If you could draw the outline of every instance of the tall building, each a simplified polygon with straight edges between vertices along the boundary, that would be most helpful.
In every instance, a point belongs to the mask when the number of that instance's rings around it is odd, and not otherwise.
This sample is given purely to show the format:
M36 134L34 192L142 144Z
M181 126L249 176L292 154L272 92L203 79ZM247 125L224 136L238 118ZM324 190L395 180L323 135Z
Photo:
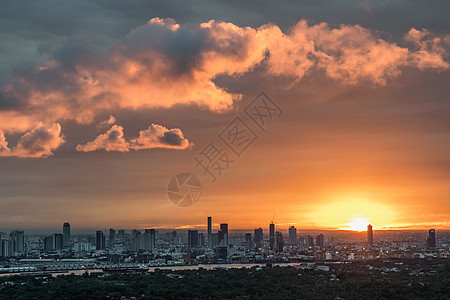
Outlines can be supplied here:
M264 240L263 231L262 227L254 230L254 235L255 247L260 248L261 248Z
M211 217L207 217L207 233L208 247L211 248L213 247L212 238L212 219Z
M44 249L45 251L49 251L53 250L53 237L51 236L46 236L44 239Z
M371 224L370 223L367 227L367 243L369 247L373 247L373 228Z
M96 234L96 249L99 250L105 250L105 237L102 231L97 231Z
M252 237L251 233L246 233L245 236L245 245L246 249L251 249L252 247Z
M188 246L189 248L193 248L198 247L198 230L188 230Z
M284 251L283 250L284 243L283 240L283 236L281 232L280 231L276 231L275 236L275 251L280 252Z
M316 238L316 246L320 248L323 248L324 246L324 236L323 234L319 234Z
M135 229L136 230L132 230L131 235L131 251L134 252L139 252L139 251L141 247L141 233L140 231Z
M313 247L314 245L313 237L309 235L307 235L306 240L306 246L309 247Z
M222 223L221 225L220 223L219 240L219 245L224 247L228 247L228 224L226 223Z
M63 224L63 247L70 247L70 238L71 240L70 233L70 224L67 222Z
M428 237L426 241L426 246L427 248L431 248L436 247L436 239L435 230L430 228Z
M145 229L143 236L141 236L141 248L142 250L154 252L156 243L156 233L155 229Z
M108 244L108 248L111 249L114 247L115 237L115 233L116 231L112 228L109 229Z
M269 226L269 247L272 251L274 249L275 239L275 225L272 221Z
M59 233L56 233L52 235L52 250L62 250L63 248L63 234Z
M22 254L24 252L25 248L24 235L24 231L15 230L10 233L11 252L13 256L17 256Z
M0 246L1 250L0 256L3 257L10 257L12 256L11 249L11 241L6 239L0 239L1 247Z
M289 244L292 246L297 245L297 230L294 226L290 226L289 229Z

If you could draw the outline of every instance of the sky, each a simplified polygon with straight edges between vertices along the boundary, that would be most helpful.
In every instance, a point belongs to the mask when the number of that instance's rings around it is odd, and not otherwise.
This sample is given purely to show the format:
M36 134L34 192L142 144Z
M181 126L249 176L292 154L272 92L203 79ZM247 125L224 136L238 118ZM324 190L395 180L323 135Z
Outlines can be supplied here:
M223 222L236 229L267 228L271 220L283 229L293 225L300 229L363 229L369 222L377 229L450 229L450 26L448 1L244 1L74 1L0 1L0 167L0 230L54 230L69 222L74 230L168 228L205 228L207 216L212 216L214 227ZM194 201L180 205L178 194ZM174 195L172 180L177 180L180 188ZM197 179L183 184L185 178Z

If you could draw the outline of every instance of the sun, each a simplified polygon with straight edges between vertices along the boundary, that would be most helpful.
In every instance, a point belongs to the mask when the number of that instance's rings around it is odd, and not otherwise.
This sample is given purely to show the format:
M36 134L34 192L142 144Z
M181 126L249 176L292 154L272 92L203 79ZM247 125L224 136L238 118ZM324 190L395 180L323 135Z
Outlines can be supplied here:
M352 218L349 223L347 223L341 224L345 226L345 227L338 229L345 230L359 231L363 231L367 230L367 227L370 223L368 219L364 217L359 217L357 218Z

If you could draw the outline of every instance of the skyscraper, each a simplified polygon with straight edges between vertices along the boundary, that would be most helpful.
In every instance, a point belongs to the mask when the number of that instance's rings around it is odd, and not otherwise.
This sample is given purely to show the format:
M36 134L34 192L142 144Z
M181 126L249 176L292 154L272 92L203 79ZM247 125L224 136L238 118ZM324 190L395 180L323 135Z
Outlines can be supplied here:
M112 228L110 228L109 231L108 244L108 248L111 249L114 247L115 237L115 233L116 231Z
M99 250L105 250L105 237L102 231L97 231L96 234L96 249Z
M272 251L274 249L275 239L275 225L272 221L269 226L269 247Z
M254 235L255 247L260 248L262 247L262 245L264 238L263 233L263 229L261 228L259 228L254 230Z
M319 234L316 238L316 246L320 248L323 248L324 246L324 236L323 234Z
M24 231L15 230L10 233L10 237L11 249L12 255L17 256L23 253L24 251L24 244L25 246L24 237Z
M367 243L369 247L373 247L373 233L372 226L370 223L367 227Z
M228 224L226 223L222 223L221 225L220 223L219 241L220 246L227 247L228 247Z
M189 248L193 248L198 247L198 230L188 230L188 246Z
M70 224L67 222L63 224L63 247L70 247Z
M213 218L209 217L207 219L207 235L208 243L208 247L211 248L213 247L212 238L212 219Z
M55 250L59 250L63 249L63 234L59 233L54 233L52 237L52 249Z
M155 229L145 229L143 236L141 238L141 242L142 244L141 249L152 252L155 250L156 238L156 233Z
M297 245L297 230L294 226L290 226L289 229L289 244L292 246Z
M275 236L275 251L280 252L284 251L283 250L284 243L283 240L283 236L281 232L280 231L276 231Z
M246 249L251 249L252 247L252 238L251 233L246 233L245 236L245 245Z
M436 237L434 228L429 230L429 235L426 241L426 246L427 248L431 248L436 247Z

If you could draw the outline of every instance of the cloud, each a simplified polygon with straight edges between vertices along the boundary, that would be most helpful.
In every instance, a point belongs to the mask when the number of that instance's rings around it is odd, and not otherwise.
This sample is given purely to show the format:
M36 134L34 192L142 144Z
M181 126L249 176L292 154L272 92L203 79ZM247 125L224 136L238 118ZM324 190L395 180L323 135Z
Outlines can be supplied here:
M105 129L114 124L115 124L116 120L116 118L114 116L110 115L108 119L100 122L96 125L98 131L104 130Z
M77 151L88 152L99 150L111 151L128 152L130 146L128 142L124 138L123 127L118 125L113 125L107 132L98 136L95 140L84 145L77 145L76 149Z
M148 129L139 131L139 137L128 142L124 139L123 127L118 125L114 125L105 133L98 136L95 140L84 145L77 145L76 150L83 152L88 152L100 150L110 151L127 152L131 150L136 150L160 148L173 149L180 149L180 150L189 148L191 144L184 136L181 130L177 128L171 129L167 129L166 127L156 124L151 124Z
M107 50L101 50L86 38L76 35L69 38L62 38L59 45L49 55L49 60L41 64L18 69L9 76L9 82L0 88L0 129L6 132L23 132L29 130L41 122L47 124L71 120L81 124L91 124L99 114L116 111L161 108L169 108L179 104L195 104L206 109L218 112L229 110L241 96L217 85L215 79L221 76L238 77L261 66L268 76L281 76L286 78L286 86L301 80L306 76L312 77L323 74L346 85L364 84L385 85L400 74L404 68L438 71L449 70L447 59L450 36L436 36L426 30L411 29L406 35L404 40L410 47L402 46L385 38L385 34L356 25L341 25L337 28L331 28L327 23L309 24L303 19L284 33L277 25L269 24L258 27L243 27L227 22L215 21L179 24L172 19L153 18L145 24L134 29ZM104 148L111 143L105 135L103 145L100 140L84 149L98 145ZM113 118L99 124L100 131L115 123ZM113 144L112 149L128 149L124 143ZM120 133L118 126L115 135Z
M62 134L61 133L61 126L57 123L49 125L44 125L43 123L39 123L34 129L20 137L15 148L8 148L8 143L5 138L4 133L0 130L0 156L7 157L19 157L42 158L54 155L52 151L56 149L65 142Z
M148 129L139 131L139 138L131 140L132 148L136 150L145 149L159 148L178 149L186 149L191 146L190 142L185 138L181 130L177 128L172 129L168 129L163 126L156 124L151 124Z

